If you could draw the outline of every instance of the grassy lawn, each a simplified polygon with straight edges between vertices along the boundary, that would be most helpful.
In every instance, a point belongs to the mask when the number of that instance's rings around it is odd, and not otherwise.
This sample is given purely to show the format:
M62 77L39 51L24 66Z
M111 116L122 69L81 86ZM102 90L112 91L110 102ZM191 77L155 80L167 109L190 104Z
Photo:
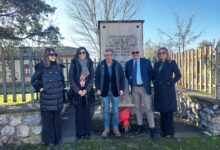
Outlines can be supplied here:
M84 140L73 142L66 143L56 146L52 148L50 149L60 150L148 150L146 149L153 150L219 150L220 148L220 142L218 137L208 137L204 136L202 137L194 137L182 138L168 139L162 138L159 140L152 140L148 138L142 137L130 137L118 139L95 140L90 140L88 141ZM15 146L11 145L6 147L5 148L5 149L10 150L28 150L32 149L39 150L46 150L51 148L41 145L25 145Z

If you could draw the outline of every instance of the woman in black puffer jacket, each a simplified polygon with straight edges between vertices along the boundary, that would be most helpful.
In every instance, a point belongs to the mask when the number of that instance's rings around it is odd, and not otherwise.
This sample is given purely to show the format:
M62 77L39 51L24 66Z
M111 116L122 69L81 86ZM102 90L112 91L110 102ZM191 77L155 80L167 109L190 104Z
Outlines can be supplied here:
M79 47L77 50L76 54L71 63L70 70L69 69L70 89L71 93L72 101L75 105L76 125L76 136L79 138L90 138L91 130L91 113L90 108L94 102L95 97L94 95L93 86L94 74L93 61L90 59L88 51L83 47Z
M46 48L41 63L37 64L35 67L35 71L31 79L31 82L33 86L37 92L40 92L40 105L42 117L42 135L43 143L47 145L52 146L53 144L57 144L61 142L61 111L63 104L63 94L65 85L64 80L63 70L62 70L64 66L60 64L57 63L56 59L57 55L54 49L50 48Z

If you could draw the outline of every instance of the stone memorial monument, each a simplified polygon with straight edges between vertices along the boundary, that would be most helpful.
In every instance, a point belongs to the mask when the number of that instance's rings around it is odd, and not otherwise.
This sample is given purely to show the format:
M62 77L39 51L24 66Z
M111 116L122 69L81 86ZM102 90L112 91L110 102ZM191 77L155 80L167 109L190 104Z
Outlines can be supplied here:
M141 55L143 55L143 25L144 21L142 20L131 20L127 21L99 21L99 24L100 44L101 51L100 56L101 60L105 58L103 58L103 54L106 48L110 48L114 50L114 58L120 62L122 65L124 69L125 65L125 62L130 59L131 59L131 49L134 47L138 47L142 50ZM132 102L131 96L129 94L129 88L127 80L126 81L126 91L124 95L121 98L120 106L123 107L130 107L134 106Z

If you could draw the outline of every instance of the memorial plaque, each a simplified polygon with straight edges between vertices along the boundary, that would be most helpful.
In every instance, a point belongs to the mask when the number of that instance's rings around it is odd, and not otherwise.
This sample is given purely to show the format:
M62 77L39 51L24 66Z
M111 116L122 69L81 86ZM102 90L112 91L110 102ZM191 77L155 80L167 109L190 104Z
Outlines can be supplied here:
M105 49L110 48L114 50L114 58L122 64L123 68L125 67L125 62L131 59L131 49L134 47L139 47L141 50L141 55L143 55L143 25L144 21L142 20L136 20L132 21L99 21L100 44L101 50L101 57L100 55L101 60L105 59L103 54L105 50ZM129 94L129 88L127 80L126 81L126 92L121 98L120 106L133 106L132 100L130 95Z

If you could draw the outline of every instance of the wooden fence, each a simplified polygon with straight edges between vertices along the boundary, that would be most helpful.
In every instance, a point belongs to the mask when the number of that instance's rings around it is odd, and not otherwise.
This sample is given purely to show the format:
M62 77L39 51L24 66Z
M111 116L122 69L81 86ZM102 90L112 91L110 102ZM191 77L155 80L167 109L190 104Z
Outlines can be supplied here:
M171 58L175 60L176 60L177 64L178 64L182 74L182 79L176 84L180 87L198 91L209 94L218 98L219 96L219 79L220 75L218 69L219 71L219 48L214 48L210 46L206 47L204 47L193 50L171 54Z
M34 71L34 67L39 61L39 54L34 52L31 48L27 50L11 51L4 54L1 50L0 57L0 104L4 103L7 104L10 100L13 103L17 103L18 98L23 102L29 101L33 99L37 99L38 96L35 92L30 82L31 77ZM198 49L186 51L181 53L177 53L171 54L171 58L175 60L179 66L182 74L182 79L176 84L180 87L202 92L214 96L219 99L219 81L220 76L219 71L219 48L205 47ZM67 86L68 86L69 82L68 72L69 70L71 59L64 59L59 60L67 67L64 69L64 73ZM94 67L95 69L98 62L94 59Z
M0 51L0 100L0 104L15 103L17 103L19 98L20 100L21 98L21 102L26 102L38 98L38 94L36 93L35 92L33 87L32 86L30 81L32 76L34 72L34 67L38 62L39 64L39 52L37 53L35 52L31 49L27 49L25 50L18 50L7 52ZM65 77L65 81L68 87L69 82L69 78L68 73L71 61L71 59L59 58L59 61L65 65L64 72ZM96 67L97 63L95 59L94 60L94 67Z

